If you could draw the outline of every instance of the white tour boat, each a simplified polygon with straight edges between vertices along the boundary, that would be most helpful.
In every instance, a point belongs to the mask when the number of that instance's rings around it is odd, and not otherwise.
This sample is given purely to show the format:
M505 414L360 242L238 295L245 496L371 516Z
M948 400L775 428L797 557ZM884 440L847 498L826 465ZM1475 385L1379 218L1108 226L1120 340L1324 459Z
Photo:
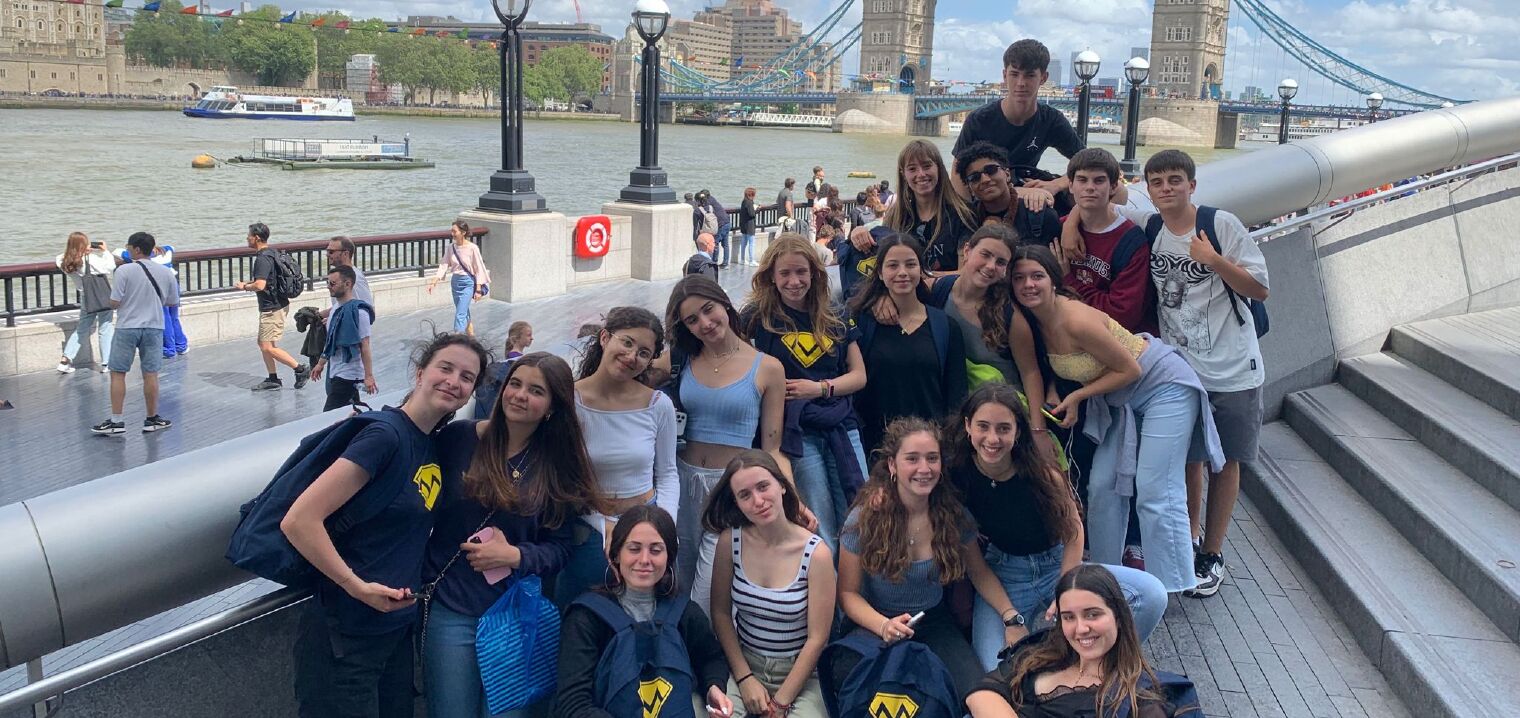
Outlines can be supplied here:
M311 121L355 121L352 101L347 98L297 97L240 94L235 86L214 86L194 106L183 108L185 116L205 118L281 119Z

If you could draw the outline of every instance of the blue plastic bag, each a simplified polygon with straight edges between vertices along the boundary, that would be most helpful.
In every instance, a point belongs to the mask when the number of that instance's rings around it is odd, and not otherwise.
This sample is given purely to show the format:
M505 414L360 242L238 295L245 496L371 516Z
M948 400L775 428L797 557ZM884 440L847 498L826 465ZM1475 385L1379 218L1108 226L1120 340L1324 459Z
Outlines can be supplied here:
M542 593L541 579L537 576L527 576L516 581L478 621L476 640L477 659L490 713L494 715L529 706L551 695L555 689L561 621L559 611Z

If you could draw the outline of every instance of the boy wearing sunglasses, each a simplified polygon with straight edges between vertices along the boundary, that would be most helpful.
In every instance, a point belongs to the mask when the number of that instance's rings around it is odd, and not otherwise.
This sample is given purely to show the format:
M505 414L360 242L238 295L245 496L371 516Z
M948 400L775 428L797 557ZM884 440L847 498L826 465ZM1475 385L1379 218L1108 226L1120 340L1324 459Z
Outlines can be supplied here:
M1035 210L1016 198L1006 154L1002 148L988 142L976 142L966 147L955 155L956 165L961 180L971 193L973 207L980 225L990 221L1002 221L1017 230L1021 244L1035 244L1048 245L1060 237L1061 223L1054 209L1048 206Z

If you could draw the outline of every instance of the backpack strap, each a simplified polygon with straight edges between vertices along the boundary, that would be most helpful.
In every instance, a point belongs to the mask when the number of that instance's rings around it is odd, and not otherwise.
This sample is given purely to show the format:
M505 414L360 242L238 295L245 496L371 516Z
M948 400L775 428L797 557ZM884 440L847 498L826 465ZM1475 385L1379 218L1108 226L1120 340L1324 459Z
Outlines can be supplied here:
M938 308L943 308L949 302L952 289L959 276L952 274L938 277L929 292L929 300L928 305Z
M377 516L396 499L409 481L402 479L394 481L389 486L380 486L377 481L378 477L372 476L366 486L357 493L335 513L332 531L336 534L344 533L356 526ZM399 411L378 410L363 413L345 420L355 424L350 437L357 436L365 424L376 422L386 423L399 433L410 429L410 419ZM403 460L410 461L411 457L406 455Z
M634 622L624 609L611 597L596 591L589 591L575 599L572 605L580 605L590 610L594 613L616 633L620 632L632 626Z
M1216 253L1223 254L1222 246L1217 235L1215 224L1217 208L1205 206L1198 206L1196 224L1207 237ZM1233 289L1221 279L1230 302L1231 310L1239 325L1244 325L1245 321L1239 308L1241 299Z
M1164 225L1164 221L1159 212L1151 215L1147 220L1144 230L1146 237L1153 246L1161 230Z
M1154 238L1148 236L1145 231L1136 228L1124 234L1116 246L1110 262L1110 282L1115 281L1122 270L1127 267L1136 252L1143 246L1148 246Z
M661 626L667 626L678 627L681 620L684 615L688 600L687 594L679 593L675 595L657 602L657 606L654 615L654 621Z
M927 318L940 366L943 368L948 361L949 339L950 332L948 315L944 311L930 308L927 314Z
M142 261L139 260L134 262L143 270L159 299L161 304L166 300L161 289L155 278L153 277L152 273Z
M874 338L874 334L877 327L877 323L874 317L868 311L857 317L856 324L860 332L859 345L863 356L867 355Z

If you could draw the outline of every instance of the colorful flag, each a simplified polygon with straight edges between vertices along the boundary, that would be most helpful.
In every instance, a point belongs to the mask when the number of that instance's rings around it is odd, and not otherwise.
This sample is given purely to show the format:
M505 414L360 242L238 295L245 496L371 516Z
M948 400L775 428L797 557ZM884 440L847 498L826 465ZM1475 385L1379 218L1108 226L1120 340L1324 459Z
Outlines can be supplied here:
M84 4L84 0L64 0L68 3L73 4Z
M445 30L440 30L435 33L435 36L441 38L446 37L450 37L451 33Z
M123 8L123 0L108 0L104 3L104 7L109 8Z
M182 8L179 12L182 14L190 15L194 15L198 14L198 6L193 5Z
M216 14L217 17L232 17L234 13L234 9L228 9L223 11Z
M292 11L292 12L280 18L279 23L293 23L297 15L297 11Z
M350 20L341 20L333 26L337 29L346 30L350 27Z
M467 29L461 28L457 34L457 38L468 40L469 38Z
M387 27L387 32L392 33L399 33L401 28L399 26Z
M326 24L326 17L316 17L311 23L311 27L320 27Z
M744 59L742 55L734 60L735 67L741 67L742 69Z
M809 70L805 71L805 75L811 79L817 81L817 74L813 71Z
M158 12L160 7L160 2L156 0L155 1L147 3L143 6L142 10L150 12Z
M419 36L425 34L426 32L425 28L421 28L419 27L412 31L410 34L414 36Z

